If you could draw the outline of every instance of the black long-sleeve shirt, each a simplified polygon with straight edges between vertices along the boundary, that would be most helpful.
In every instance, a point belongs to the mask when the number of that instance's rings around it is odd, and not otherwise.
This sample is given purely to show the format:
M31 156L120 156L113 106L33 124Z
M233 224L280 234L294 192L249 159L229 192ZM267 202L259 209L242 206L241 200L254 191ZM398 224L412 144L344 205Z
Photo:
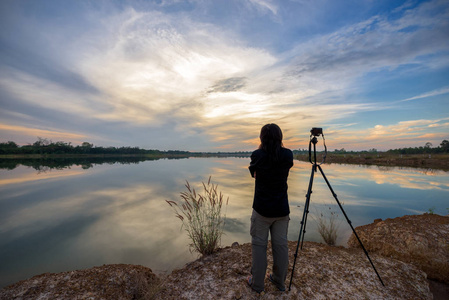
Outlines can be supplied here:
M253 204L253 209L262 216L269 217L282 217L290 214L287 190L288 189L287 180L290 168L293 166L293 155L292 151L286 148L281 148L278 162L270 160L266 152L261 149L255 150L252 154L249 169L252 177L256 174L254 199Z

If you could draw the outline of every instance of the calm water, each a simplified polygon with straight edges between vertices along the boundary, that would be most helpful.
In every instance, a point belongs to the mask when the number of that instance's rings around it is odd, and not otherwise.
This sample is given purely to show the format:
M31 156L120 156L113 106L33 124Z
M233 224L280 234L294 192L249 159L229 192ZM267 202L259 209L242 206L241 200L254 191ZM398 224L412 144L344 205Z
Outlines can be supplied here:
M39 172L32 168L20 166L12 170L0 170L0 287L38 274L87 268L104 264L127 263L147 266L157 273L169 272L196 258L196 254L190 253L185 232L180 230L180 222L164 200L179 200L179 193L185 190L184 185L186 180L197 187L212 174L212 180L229 199L229 204L226 210L227 219L222 243L225 247L233 242L245 243L250 241L249 226L254 183L247 170L249 158L189 158L191 159L146 161L136 164L119 164L97 165L88 169L77 166L64 169ZM324 171L355 227L370 223L377 218L392 218L409 214L419 214L433 210L436 214L447 215L449 206L449 172L411 169L369 167L331 164L323 166ZM338 215L339 233L338 243L344 245L351 232L322 177L317 172L314 182L310 214L307 226L306 240L321 241L315 227L321 213L326 219L331 211ZM289 178L289 192L291 212L289 240L297 240L311 168L309 163L296 161Z

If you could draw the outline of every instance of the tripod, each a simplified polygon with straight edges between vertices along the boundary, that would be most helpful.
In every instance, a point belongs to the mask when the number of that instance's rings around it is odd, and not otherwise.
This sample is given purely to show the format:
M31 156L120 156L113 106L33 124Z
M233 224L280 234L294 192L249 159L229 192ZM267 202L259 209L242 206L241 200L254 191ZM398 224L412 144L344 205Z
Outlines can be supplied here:
M360 244L370 263L374 270L382 285L385 286L371 259L370 258L367 251L362 243L353 226L336 195L324 173L320 165L325 162L325 159L327 154L327 150L324 139L324 135L321 128L312 128L310 137L309 146L309 160L312 165L312 169L307 193L306 196L306 200L302 218L298 241L297 244L296 251L294 255L294 260L289 286L289 292L291 288L294 272L299 246L301 242L301 251L303 245L306 228L307 217L309 212L310 200L312 192L312 188L314 175L318 168L337 203L347 221L351 228L355 236ZM321 164L317 164L316 155L316 145L318 141L317 136L320 136L321 134L324 142L325 152ZM314 159L312 162L311 149L311 143L313 146Z

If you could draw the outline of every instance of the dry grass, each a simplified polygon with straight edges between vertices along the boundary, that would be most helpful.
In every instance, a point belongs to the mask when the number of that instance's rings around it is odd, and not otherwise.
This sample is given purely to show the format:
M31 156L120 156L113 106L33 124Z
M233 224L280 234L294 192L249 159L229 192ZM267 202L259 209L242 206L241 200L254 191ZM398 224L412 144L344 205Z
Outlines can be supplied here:
M341 220L338 219L338 214L332 210L330 206L328 213L319 212L317 217L315 218L317 222L318 227L318 231L320 235L326 244L332 246L336 245L337 236L339 227Z
M186 231L192 243L190 245L191 250L198 252L203 255L208 255L213 253L219 248L224 225L225 217L221 213L222 207L224 203L223 198L223 194L217 190L217 185L211 184L211 176L207 183L202 182L203 190L202 194L197 193L186 180L186 185L187 191L181 193L181 205L174 201L166 201L175 211L176 217L182 221L182 226ZM224 204L228 204L229 197Z

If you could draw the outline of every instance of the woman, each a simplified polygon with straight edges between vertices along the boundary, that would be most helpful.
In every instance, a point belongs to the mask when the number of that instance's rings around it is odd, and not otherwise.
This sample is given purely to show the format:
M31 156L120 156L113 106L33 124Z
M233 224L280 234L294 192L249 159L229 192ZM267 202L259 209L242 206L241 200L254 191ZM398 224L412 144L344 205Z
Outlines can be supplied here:
M283 147L282 140L282 130L275 124L267 124L261 128L260 137L261 145L252 154L249 169L251 176L255 178L255 190L253 204L253 212L251 217L252 261L251 275L248 279L248 284L257 292L261 294L264 290L264 281L267 265L267 255L266 255L269 231L271 236L273 259L273 273L268 275L268 279L281 291L285 291L285 282L288 266L288 254L287 233L290 213L287 192L287 179L290 169L293 165L293 154L291 150Z

